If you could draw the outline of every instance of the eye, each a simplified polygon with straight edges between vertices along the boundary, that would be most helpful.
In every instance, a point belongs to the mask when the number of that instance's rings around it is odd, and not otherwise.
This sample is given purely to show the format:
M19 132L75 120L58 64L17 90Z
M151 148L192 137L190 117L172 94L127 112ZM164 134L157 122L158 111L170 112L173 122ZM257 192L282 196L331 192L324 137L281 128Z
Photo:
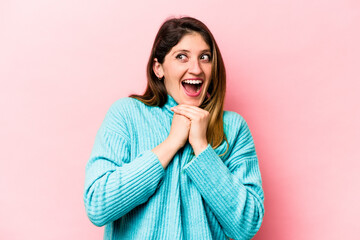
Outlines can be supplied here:
M188 58L187 57L186 55L181 53L182 54L179 54L175 57L178 59L184 61Z
M204 54L202 55L201 55L200 59L206 61L206 62L210 62L211 61L211 57L210 54Z

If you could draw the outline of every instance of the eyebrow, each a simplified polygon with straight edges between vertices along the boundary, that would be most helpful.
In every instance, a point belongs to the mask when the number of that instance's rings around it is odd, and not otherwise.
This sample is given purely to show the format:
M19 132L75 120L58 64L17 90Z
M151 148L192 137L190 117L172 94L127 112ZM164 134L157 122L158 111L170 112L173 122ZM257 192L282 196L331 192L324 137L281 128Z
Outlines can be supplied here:
M187 52L187 53L191 51L184 49L179 49L181 50L177 50L171 55L174 55L179 52ZM205 49L199 52L203 53L206 52L211 52L210 49Z

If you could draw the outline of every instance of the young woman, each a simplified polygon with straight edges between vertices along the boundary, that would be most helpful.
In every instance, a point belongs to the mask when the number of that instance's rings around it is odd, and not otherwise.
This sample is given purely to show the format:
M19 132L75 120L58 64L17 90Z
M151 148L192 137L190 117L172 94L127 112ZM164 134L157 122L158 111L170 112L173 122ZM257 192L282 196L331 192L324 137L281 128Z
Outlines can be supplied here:
M213 36L207 27L197 19L185 17L169 19L161 26L155 39L147 67L148 84L144 95L134 95L116 101L109 110L102 125L98 131L92 153L86 168L84 200L88 217L97 226L105 226L104 239L251 239L260 227L264 214L262 182L252 136L244 119L238 113L223 111L226 78L224 64L218 47Z

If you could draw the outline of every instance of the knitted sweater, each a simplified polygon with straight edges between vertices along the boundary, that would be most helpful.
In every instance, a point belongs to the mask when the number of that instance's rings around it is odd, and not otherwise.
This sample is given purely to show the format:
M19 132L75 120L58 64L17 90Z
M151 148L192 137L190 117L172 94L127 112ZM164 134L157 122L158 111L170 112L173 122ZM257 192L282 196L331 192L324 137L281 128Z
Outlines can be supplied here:
M133 98L124 98L117 101L111 106L97 134L92 152L86 167L84 202L88 217L97 226L105 225L104 239L182 239L186 240L201 239L249 239L256 234L261 225L264 213L262 182L252 136L244 119L236 113L224 111L224 130L230 147L225 155L218 156L225 152L227 145L225 141L215 151L210 145L196 157L189 143L178 151L165 170L157 157L151 150L166 139L170 130L173 113L169 108L178 105L170 95L164 107L150 107Z

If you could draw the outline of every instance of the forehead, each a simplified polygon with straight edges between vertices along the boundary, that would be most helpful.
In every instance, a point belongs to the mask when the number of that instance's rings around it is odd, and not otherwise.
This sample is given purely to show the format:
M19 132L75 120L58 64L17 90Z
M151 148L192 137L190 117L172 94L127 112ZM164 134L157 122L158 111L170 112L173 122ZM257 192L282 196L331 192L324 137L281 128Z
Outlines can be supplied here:
M171 50L171 52L172 52L180 50L197 51L201 51L208 50L210 51L210 47L205 41L201 34L200 34L196 32L194 32L184 35L178 43L178 44L174 46Z

